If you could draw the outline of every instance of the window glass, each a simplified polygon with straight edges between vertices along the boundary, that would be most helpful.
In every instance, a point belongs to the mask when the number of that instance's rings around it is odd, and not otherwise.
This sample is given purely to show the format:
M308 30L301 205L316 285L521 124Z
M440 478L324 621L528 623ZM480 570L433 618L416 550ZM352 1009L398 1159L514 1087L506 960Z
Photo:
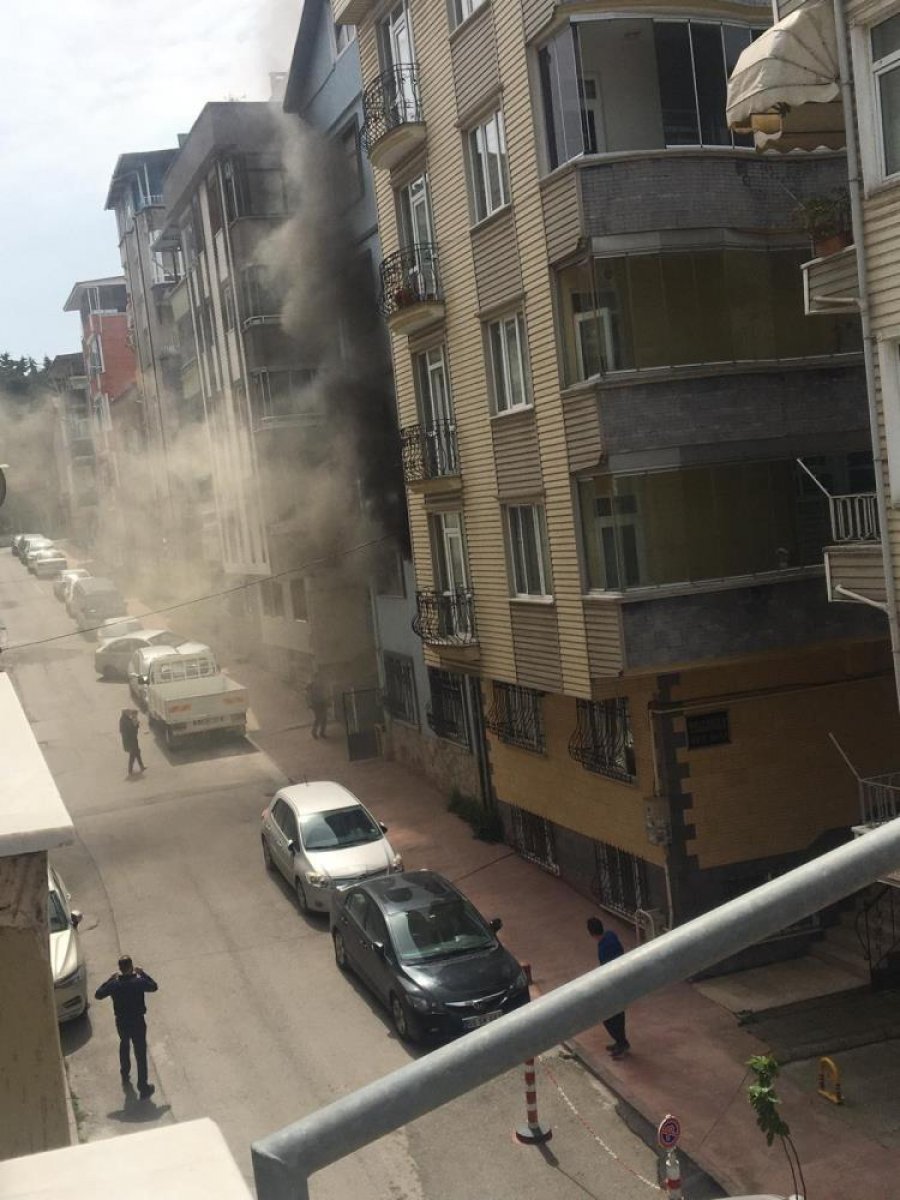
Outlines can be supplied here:
M543 511L539 506L528 505L524 506L511 506L507 510L509 542L513 589L516 595L546 596L550 593L545 565Z
M509 201L505 136L502 114L497 112L486 122L470 132L469 139L472 184L475 220L482 220Z
M391 913L388 918L394 947L401 962L408 964L423 963L452 956L474 953L492 947L496 940L489 928L468 902L461 897L433 901L428 907Z
M878 81L882 136L884 153L884 169L886 176L900 171L900 63L894 69L880 74Z
M697 118L689 29L686 22L654 22L654 28L659 90L665 145L696 145L700 143L700 133Z
M497 411L504 411L525 405L528 401L525 379L523 319L520 313L490 323L488 333L494 391L495 406Z
M871 31L872 53L873 60L878 61L886 58L892 54L900 51L900 15L896 15L874 26Z
M700 125L701 140L704 145L729 145L730 137L725 115L726 101L726 80L723 55L722 26L717 23L690 22L690 28Z
M304 846L309 851L337 850L371 843L382 839L383 833L360 804L345 808L318 813L300 815L300 825Z
M370 906L369 901L364 893L358 891L350 894L346 903L346 907L351 916L359 923L361 927L365 927L366 916Z
M551 169L583 153L584 149L582 116L578 80L574 27L566 27L539 51L539 71L541 76L548 158Z
M67 917L63 903L58 893L54 890L50 890L48 898L48 920L50 933L58 933L66 930L70 923Z

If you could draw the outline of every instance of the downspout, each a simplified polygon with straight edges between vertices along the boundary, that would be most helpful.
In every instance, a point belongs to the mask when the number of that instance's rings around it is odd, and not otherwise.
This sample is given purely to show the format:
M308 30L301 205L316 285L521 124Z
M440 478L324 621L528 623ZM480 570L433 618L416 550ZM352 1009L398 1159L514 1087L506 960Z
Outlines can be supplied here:
M886 604L898 705L900 707L900 636L898 632L897 598L892 549L888 522L875 381L875 340L871 328L859 157L856 133L856 113L851 82L851 69L843 0L833 0L840 85L845 125L851 221L857 264L860 314L867 396L876 484L876 501L881 533L881 543L886 592Z

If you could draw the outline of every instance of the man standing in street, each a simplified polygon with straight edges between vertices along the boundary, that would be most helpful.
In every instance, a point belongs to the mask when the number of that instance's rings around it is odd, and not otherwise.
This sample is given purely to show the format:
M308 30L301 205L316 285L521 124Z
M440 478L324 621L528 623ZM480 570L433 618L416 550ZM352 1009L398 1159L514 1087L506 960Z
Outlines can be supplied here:
M141 755L138 738L139 728L139 718L137 710L131 709L123 709L120 716L119 729L123 748L128 754L128 776L131 776L133 767L136 762L141 772L145 770Z
M587 919L587 931L596 940L598 961L602 966L621 956L625 952L621 942L614 930L606 930L601 920L595 916ZM613 1015L602 1023L613 1040L606 1048L613 1059L620 1059L630 1048L625 1029L626 1020L624 1011Z
M314 739L326 737L327 707L327 698L321 679L320 673L316 671L309 683L307 689L307 701L313 713L312 735Z
M116 1027L120 1039L119 1046L120 1072L123 1086L129 1086L131 1069L130 1048L133 1044L137 1073L137 1086L141 1099L148 1099L155 1092L155 1085L148 1083L148 1075L145 1015L146 1011L145 994L158 991L158 984L141 968L134 968L130 956L122 956L118 961L119 972L113 975L96 990L94 999L113 998Z

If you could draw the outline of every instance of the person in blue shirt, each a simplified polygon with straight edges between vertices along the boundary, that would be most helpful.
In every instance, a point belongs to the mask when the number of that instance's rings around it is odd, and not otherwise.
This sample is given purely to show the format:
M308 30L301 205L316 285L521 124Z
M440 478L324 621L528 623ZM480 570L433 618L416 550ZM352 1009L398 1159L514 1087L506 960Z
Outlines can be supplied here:
M587 921L587 931L596 940L598 962L603 966L624 954L624 949L618 935L612 930L606 930L601 920L597 917L590 917ZM613 1040L606 1048L614 1059L620 1059L631 1047L626 1035L626 1020L624 1011L611 1016L602 1023Z
M141 968L135 968L129 956L122 956L118 961L119 971L104 982L95 992L95 1000L112 997L116 1027L120 1039L119 1052L121 1077L124 1086L130 1086L130 1047L133 1046L137 1070L138 1093L142 1099L149 1099L155 1091L154 1085L148 1082L148 1075L145 1015L146 1011L145 994L158 991L158 984Z

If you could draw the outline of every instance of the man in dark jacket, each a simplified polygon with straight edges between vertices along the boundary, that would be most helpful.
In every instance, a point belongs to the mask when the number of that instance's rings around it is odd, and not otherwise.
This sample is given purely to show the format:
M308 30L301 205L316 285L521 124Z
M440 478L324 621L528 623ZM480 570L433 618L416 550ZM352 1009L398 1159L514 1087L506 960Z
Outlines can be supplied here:
M145 994L158 991L158 984L141 968L134 968L131 957L123 956L118 961L119 972L113 975L95 991L95 1000L112 997L119 1042L120 1072L123 1084L128 1085L130 1078L130 1046L133 1045L137 1071L137 1084L140 1097L146 1099L153 1095L156 1087L148 1082L148 1074L145 1015L146 1011Z
M597 940L597 956L600 964L605 965L624 954L624 949L620 940L614 930L606 930L601 920L595 916L587 919L587 932ZM613 1058L619 1059L630 1049L625 1030L626 1020L624 1011L611 1016L602 1023L613 1040L606 1048Z
M327 695L318 670L313 676L307 687L307 701L313 713L312 734L313 738L326 738L327 718Z
M119 729L123 748L128 754L128 776L132 774L133 767L136 761L142 773L145 769L140 752L138 737L139 727L138 710L128 709L123 709L120 716Z

